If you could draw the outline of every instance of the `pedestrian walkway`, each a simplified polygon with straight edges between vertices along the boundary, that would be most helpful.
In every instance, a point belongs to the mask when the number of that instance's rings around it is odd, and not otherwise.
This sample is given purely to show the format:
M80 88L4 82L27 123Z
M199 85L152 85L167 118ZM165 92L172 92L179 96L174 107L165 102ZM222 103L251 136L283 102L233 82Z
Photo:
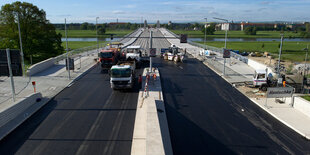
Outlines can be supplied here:
M221 75L223 75L224 65L224 59L221 53L214 52L215 55L209 56L207 57L199 55L200 51L205 49L195 46L194 46L188 43L180 43L180 40L176 38L171 38L172 37L175 37L175 35L170 33L170 32L165 29L160 29L160 30L164 35L166 37L170 37L166 39L170 42L170 43L175 45L180 48L185 49L186 49L187 53L191 54L193 57L198 59L204 63L216 72ZM252 78L255 70L249 66L242 62L234 58L229 58L231 59L226 59L225 72L225 77L228 82L233 83L249 82L252 81Z

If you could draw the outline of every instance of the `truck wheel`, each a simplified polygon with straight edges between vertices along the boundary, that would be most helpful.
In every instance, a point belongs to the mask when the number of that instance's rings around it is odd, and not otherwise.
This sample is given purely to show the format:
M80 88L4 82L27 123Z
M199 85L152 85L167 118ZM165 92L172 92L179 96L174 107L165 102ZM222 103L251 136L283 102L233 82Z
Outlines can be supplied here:
M267 91L268 86L266 85L262 85L260 88L260 90L265 91Z

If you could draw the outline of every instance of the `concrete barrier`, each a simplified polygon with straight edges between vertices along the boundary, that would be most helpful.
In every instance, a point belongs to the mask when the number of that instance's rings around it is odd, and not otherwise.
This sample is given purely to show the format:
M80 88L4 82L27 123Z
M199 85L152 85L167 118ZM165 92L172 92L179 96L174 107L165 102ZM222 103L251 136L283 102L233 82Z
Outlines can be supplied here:
M49 58L49 59L42 61L33 65L29 68L28 67L27 74L29 76L31 76L44 70L54 65L55 63L55 58Z
M41 102L37 102L38 97L39 98L42 99L42 94L40 93L36 93L25 97L25 98L17 103L13 106L0 112L0 140L3 138L12 131L18 126L22 123L29 117L37 110L36 108L32 108L32 107L37 105L34 105Z
M293 107L298 110L300 111L309 117L310 117L310 102L306 100L301 97L296 97L295 96L294 101Z
M272 70L271 68L266 65L260 63L251 59L248 59L248 65L256 70L259 69L263 69L264 71L267 67L268 71L267 69L267 74L272 73L270 74L275 74Z

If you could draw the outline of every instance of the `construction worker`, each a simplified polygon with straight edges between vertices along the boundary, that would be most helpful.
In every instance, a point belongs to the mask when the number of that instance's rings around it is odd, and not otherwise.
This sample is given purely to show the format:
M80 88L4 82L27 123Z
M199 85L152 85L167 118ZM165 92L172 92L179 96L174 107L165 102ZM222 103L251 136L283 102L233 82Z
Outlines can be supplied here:
M156 73L153 74L153 79L156 80Z
M283 81L283 87L286 87L286 81Z

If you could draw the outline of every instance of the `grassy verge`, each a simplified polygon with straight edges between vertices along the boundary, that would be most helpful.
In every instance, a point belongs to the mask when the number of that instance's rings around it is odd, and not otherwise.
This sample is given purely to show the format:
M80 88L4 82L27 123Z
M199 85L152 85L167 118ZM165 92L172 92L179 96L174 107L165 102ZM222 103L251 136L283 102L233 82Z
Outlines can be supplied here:
M269 52L272 56L277 56L279 52L279 42L227 42L227 48L241 51L252 52ZM282 59L287 60L294 62L300 62L304 61L306 51L303 50L310 42L285 42L283 43L282 54ZM206 44L210 46L219 47L219 48L224 47L224 42L207 42ZM202 42L197 42L202 44L204 43ZM262 45L264 45L264 48L262 48Z
M242 31L228 31L228 34L229 38L280 38L280 31L257 31L257 34L255 35L247 35ZM199 31L189 30L173 30L171 31L177 34L188 34L188 37L195 38L204 38L204 34L202 31L198 30ZM215 34L213 35L207 35L207 38L225 38L225 31L215 31ZM298 33L288 32L284 32L284 37L287 38L291 38L289 37L296 38L300 38L300 34Z
M69 41L68 44L68 48L70 48L72 50L81 48L89 46L95 45L98 43L95 41L88 41L90 42L86 41ZM66 48L66 42L62 42L62 46L63 46L65 50ZM102 43L104 42L99 42Z
M68 30L67 33L69 34L67 34L69 38L95 38L96 36L96 31L94 30ZM114 31L110 30L112 31L107 31L106 34L117 34L113 37L120 37L132 32L132 30L112 30ZM63 30L56 30L57 33L61 33L64 38L65 36L65 31ZM110 37L110 35L98 35L98 37Z
M310 96L308 95L304 96L301 97L308 101L310 101Z

